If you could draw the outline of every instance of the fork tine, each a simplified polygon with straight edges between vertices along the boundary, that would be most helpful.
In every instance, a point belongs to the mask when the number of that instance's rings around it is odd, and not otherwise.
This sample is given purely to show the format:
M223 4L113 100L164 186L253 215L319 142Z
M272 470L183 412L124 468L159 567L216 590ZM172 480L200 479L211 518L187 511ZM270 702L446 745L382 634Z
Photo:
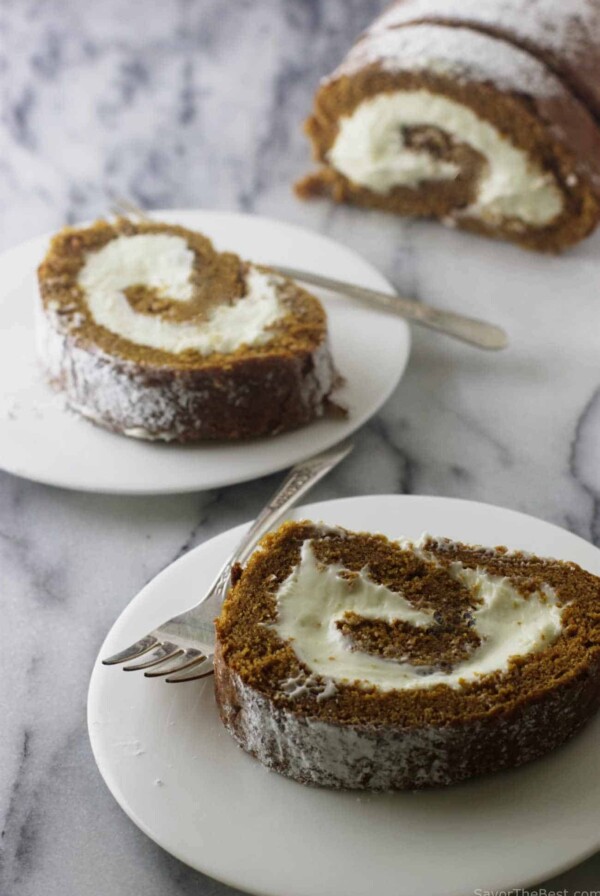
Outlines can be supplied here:
M146 653L152 648L156 646L159 642L155 637L148 635L128 647L122 651L102 660L102 665L110 665L119 664L136 658Z
M168 683L178 683L203 679L214 674L214 668L212 662L212 657L207 658L211 666L207 667L204 662L199 662L193 666L184 671L174 675L170 675L164 680ZM204 667L205 672L199 671Z
M204 673L200 674L176 677L168 677L164 680L168 683L180 683L194 681L203 679L211 676L214 674L214 670L211 666L211 669Z
M142 218L147 218L149 217L144 210L130 199L126 197L122 197L122 202L124 203L125 207L129 208L130 212Z
M145 211L138 206L129 199L124 197L113 197L113 208L116 208L120 212L130 216L132 215L140 218L147 221L149 218Z
M120 215L128 213L128 210L124 200L119 196L111 195L110 208L113 213L117 215Z
M110 205L110 209L113 214L117 216L121 216L129 217L132 213L131 211L121 198L117 197L113 197Z
M176 658L176 662L170 665L165 668L161 668L144 673L146 677L151 678L178 673L196 666L208 659L202 652L193 648L185 650L183 654Z
M117 217L123 217L131 219L135 217L131 210L123 206L120 203L114 202L110 206L110 212Z
M182 653L182 649L171 643L167 642L158 646L151 655L149 659L143 662L123 667L124 671L136 671L145 669L174 658Z

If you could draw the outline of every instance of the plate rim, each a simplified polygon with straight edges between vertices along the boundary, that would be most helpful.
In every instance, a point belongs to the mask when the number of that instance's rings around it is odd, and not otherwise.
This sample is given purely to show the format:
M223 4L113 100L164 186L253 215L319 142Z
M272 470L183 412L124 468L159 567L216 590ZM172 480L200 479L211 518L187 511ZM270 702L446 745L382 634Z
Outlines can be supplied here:
M275 890L256 888L240 882L240 878L213 869L210 860L201 867L197 862L193 864L183 852L165 845L128 803L117 782L111 779L111 772L107 772L101 765L91 717L94 706L94 691L98 677L105 668L98 663L107 643L121 620L136 612L139 605L144 603L146 592L163 578L167 577L172 567L193 562L193 555L219 540L230 538L248 528L252 521L247 521L210 537L168 565L142 587L123 609L111 626L103 641L93 666L87 693L86 719L91 750L98 770L113 798L128 817L144 834L161 848L189 867L230 887L240 889L251 896L278 896ZM368 495L348 496L298 505L290 512L296 519L302 511L307 511L312 517L323 506L386 500L392 503L439 502L507 513L516 519L533 521L541 524L578 542L587 549L600 553L600 549L581 536L557 524L518 510L501 505L455 497L433 495L377 493ZM499 886L509 891L541 884L575 867L600 851L600 824L597 842L584 848L539 872ZM451 890L448 896L458 896L458 891Z
M308 458L311 453L307 444L303 451L300 442L296 451L292 443L285 459L276 460L267 470L248 473L241 478L224 470L222 475L203 485L191 483L162 486L148 484L136 486L109 484L95 485L66 481L64 476L56 476L51 469L42 475L38 472L31 473L20 470L16 464L10 468L0 465L0 469L23 480L76 492L95 494L134 496L154 496L172 494L187 494L246 483L280 472ZM195 208L149 209L151 214L166 220L180 218L185 227L185 219L198 215L225 221L259 222L281 227L302 237L309 236L357 258L381 281L381 288L395 289L386 276L364 255L329 235L302 225L263 215L255 215L247 212ZM395 316L399 327L402 361L368 412L354 419L349 415L347 424L340 433L333 431L319 442L319 451L330 449L344 439L352 436L380 411L389 400L405 374L412 352L412 334L408 321ZM5 249L0 254L0 264L11 256L30 250L39 242L50 239L54 232L44 232ZM191 451L198 451L198 464L202 459L202 443L190 446ZM285 435L293 438L296 433L301 434L310 428L309 424ZM238 468L233 457L228 469L232 470ZM269 436L257 441L269 445ZM250 442L238 443L241 450ZM86 226L88 221L71 226ZM94 427L93 423L86 421L86 426ZM107 432L100 427L101 436ZM233 444L226 447L239 447ZM49 397L56 393L49 392Z

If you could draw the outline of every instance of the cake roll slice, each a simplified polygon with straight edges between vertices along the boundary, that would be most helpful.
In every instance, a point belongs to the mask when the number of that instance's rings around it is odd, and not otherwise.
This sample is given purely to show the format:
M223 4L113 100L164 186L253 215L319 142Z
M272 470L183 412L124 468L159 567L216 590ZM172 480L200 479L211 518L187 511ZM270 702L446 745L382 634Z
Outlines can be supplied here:
M442 786L527 763L556 748L578 731L600 706L600 579L574 564L501 548L488 548L426 535L414 542L305 522L289 522L264 539L243 570L239 567L217 623L214 687L222 721L239 745L268 767L301 783L339 788L381 790Z
M38 272L40 298L37 331L39 354L50 383L63 392L70 407L92 421L119 433L144 439L184 442L215 439L231 440L270 435L298 427L328 412L337 378L329 348L326 315L318 299L267 268L241 260L236 254L216 252L207 237L178 226L121 219L82 228L67 228L55 236Z
M557 252L582 239L594 229L600 215L600 128L587 107L542 59L506 39L462 24L423 21L387 27L375 24L356 44L338 69L320 85L306 129L321 169L296 185L300 197L326 195L337 201L384 209L402 215L438 218L446 224L510 240L530 249Z

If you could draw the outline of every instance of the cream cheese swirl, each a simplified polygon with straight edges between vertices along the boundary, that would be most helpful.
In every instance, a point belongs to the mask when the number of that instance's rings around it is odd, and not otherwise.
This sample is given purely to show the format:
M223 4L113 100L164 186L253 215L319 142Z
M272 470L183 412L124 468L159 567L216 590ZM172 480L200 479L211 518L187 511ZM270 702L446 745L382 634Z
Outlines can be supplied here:
M78 283L94 323L135 344L176 354L191 349L205 356L215 352L231 353L241 346L263 344L271 338L268 328L284 315L285 311L279 299L274 278L251 266L246 278L246 295L231 304L216 305L204 321L170 321L161 316L140 313L131 306L123 292L128 288L140 285L155 290L159 297L183 304L192 302L194 292L191 280L194 263L194 254L183 237L161 233L145 233L128 236L121 235L105 244L102 248L88 254L78 276Z
M422 89L384 93L362 101L351 114L341 118L337 136L328 154L328 160L333 167L355 183L382 194L388 193L395 186L417 187L424 181L453 180L460 173L456 164L436 157L425 150L407 146L403 138L403 128L419 126L430 126L439 129L458 142L466 144L483 156L487 163L477 186L477 200L463 212L492 223L507 218L516 218L534 227L546 226L561 213L563 206L562 194L553 175L544 170L489 122L482 119L471 108L450 98Z
M392 622L400 620L418 628L425 629L434 625L433 610L419 610L412 606L403 595L373 581L366 569L349 577L342 566L321 564L316 560L311 541L307 539L302 546L300 561L276 592L278 614L273 626L282 640L289 642L299 659L314 673L337 682L356 682L385 691L433 687L442 684L455 688L492 673L506 671L511 657L539 652L549 646L561 634L561 610L555 593L549 586L526 597L519 593L507 578L491 575L482 569L471 569L456 561L448 567L448 574L474 593L480 601L473 611L473 626L480 638L480 643L467 658L458 662L451 668L427 668L362 652L342 634L337 624L349 611L365 618ZM418 552L428 563L438 563L433 553L423 551L419 543L401 541L401 546Z

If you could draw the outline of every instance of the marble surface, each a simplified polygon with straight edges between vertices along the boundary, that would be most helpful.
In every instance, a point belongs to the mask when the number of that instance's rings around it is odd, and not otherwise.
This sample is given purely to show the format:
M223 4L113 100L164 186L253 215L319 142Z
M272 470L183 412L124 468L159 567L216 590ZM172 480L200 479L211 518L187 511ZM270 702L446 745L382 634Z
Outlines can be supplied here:
M600 545L600 375L599 234L560 259L538 257L424 223L409 224L378 214L297 202L289 183L308 168L308 149L299 127L317 81L382 5L378 0L147 0L139 4L117 0L88 5L75 0L0 1L0 73L3 105L0 121L0 236L3 248L41 232L105 212L110 192L125 194L150 207L211 207L269 215L318 229L363 253L404 291L440 305L495 320L508 328L513 344L503 355L487 355L430 334L416 332L409 372L383 411L360 432L353 457L314 491L314 500L360 493L397 492L449 495L501 504L553 521ZM96 771L87 739L85 713L87 683L96 652L111 623L141 586L172 560L209 537L254 515L279 477L197 495L134 499L68 493L0 474L0 593L2 628L12 644L0 654L0 810L1 820L0 891L4 896L113 894L225 896L234 891L185 867L144 837L120 811ZM600 854L552 882L555 888L590 889L600 884Z

